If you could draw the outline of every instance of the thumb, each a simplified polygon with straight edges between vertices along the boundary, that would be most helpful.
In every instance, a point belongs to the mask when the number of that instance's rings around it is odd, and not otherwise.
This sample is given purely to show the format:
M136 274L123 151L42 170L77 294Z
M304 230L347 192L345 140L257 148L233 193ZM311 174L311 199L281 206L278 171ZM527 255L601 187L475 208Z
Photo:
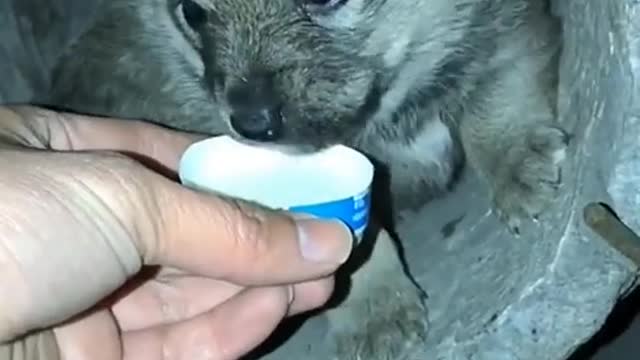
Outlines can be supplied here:
M145 258L147 264L171 266L184 270L233 282L240 285L272 285L305 281L325 277L335 271L348 257L352 248L352 234L345 225L337 221L293 217L288 214L241 201L197 192L160 177L150 195L155 198L157 213L146 219L153 219L155 232L144 237L146 253Z

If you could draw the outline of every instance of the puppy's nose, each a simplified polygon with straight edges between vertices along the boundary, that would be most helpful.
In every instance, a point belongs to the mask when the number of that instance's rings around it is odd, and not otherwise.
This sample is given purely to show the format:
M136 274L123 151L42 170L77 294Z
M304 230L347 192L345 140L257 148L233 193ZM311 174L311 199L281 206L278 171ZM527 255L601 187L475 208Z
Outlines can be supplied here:
M283 118L281 112L280 102L274 88L273 84L272 77L266 74L254 75L240 82L229 88L227 92L227 100L231 109L230 122L231 127L240 135L250 140L263 142L274 141L281 137L283 129Z
M281 137L283 124L282 117L279 110L275 109L264 109L253 112L236 112L230 115L230 123L233 129L240 135L250 140L264 142L274 141Z

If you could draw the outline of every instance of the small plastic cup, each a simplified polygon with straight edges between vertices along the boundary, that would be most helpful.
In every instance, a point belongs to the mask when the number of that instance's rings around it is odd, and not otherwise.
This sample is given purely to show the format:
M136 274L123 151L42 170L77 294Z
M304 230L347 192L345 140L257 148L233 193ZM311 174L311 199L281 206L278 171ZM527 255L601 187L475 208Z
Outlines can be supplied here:
M227 136L220 136L201 141L190 146L182 156L179 166L179 175L182 185L204 192L223 194L248 201L253 201L274 209L283 209L293 212L310 214L319 218L338 219L345 223L352 231L358 241L362 239L363 233L369 223L371 188L374 172L373 164L360 152L345 146L337 145L315 153L299 155L287 154L280 151L263 147L252 146L238 142Z

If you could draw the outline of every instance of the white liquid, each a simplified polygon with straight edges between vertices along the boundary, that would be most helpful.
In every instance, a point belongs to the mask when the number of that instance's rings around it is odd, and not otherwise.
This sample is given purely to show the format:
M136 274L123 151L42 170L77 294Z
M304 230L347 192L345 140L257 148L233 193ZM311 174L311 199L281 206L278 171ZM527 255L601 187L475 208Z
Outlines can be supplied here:
M181 159L179 173L182 183L188 186L206 191L225 194L247 200L255 201L271 207L279 208L320 203L343 199L359 194L370 186L373 176L373 166L366 157L354 150L343 146L336 146L319 153L304 155L289 155L273 150L240 144L227 137L217 137L194 144L185 153Z

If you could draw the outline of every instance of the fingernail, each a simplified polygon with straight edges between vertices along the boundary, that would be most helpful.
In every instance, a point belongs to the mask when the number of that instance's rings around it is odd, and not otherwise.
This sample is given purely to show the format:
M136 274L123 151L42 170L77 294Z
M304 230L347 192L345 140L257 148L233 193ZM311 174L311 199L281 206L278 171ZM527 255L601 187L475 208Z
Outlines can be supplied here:
M291 304L293 303L295 296L294 287L292 286L287 286L288 298L288 303Z
M298 230L298 237L301 254L307 260L315 262L328 262L342 264L347 260L352 250L353 238L352 232L342 221L336 220L323 220L299 218L296 222Z

